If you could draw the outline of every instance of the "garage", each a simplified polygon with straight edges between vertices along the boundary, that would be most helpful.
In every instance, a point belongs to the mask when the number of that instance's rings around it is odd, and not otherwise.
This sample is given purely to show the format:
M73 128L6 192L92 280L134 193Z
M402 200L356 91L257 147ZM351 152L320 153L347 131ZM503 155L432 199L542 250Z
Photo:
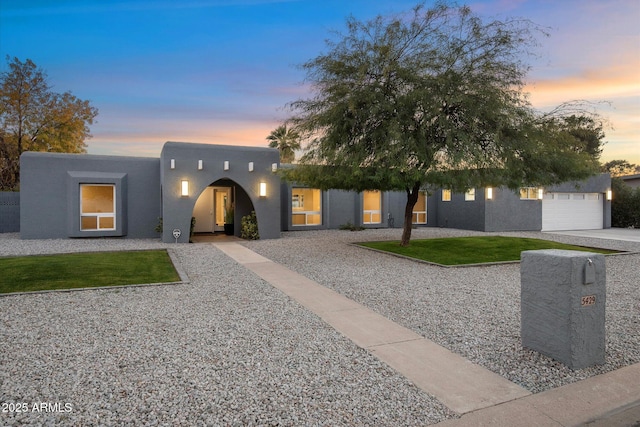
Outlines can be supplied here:
M584 230L589 229L602 229L604 220L604 199L603 194L597 193L574 193L550 192L545 194L542 203L542 231Z

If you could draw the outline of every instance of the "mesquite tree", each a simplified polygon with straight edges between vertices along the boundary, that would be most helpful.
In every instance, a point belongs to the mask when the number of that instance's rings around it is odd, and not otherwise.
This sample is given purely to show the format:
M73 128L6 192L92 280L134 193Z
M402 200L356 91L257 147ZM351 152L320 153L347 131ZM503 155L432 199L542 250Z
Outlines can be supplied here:
M40 151L78 153L86 152L85 140L90 137L89 126L99 112L87 101L81 100L69 92L59 93L51 91L45 72L40 69L28 58L24 63L17 58L11 60L7 57L9 71L0 74L0 190L11 190L19 187L19 167L20 155L25 151Z
M294 116L289 120L305 143L305 152L298 167L281 172L286 179L323 189L406 191L407 199L401 245L407 245L411 235L413 209L421 189L446 188L458 191L482 185L542 185L589 176L596 164L556 114L541 115L531 107L523 90L528 67L525 61L543 31L528 20L483 21L467 7L454 7L438 2L431 10L419 4L409 13L361 22L352 17L347 20L346 32L328 43L328 51L303 64L313 95L290 104Z

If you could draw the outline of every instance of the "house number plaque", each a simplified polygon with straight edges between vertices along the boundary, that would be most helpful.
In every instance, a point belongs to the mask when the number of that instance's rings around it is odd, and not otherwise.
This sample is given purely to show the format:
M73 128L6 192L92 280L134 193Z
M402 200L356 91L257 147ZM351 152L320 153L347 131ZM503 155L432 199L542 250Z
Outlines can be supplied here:
M581 306L588 306L595 305L596 299L595 295L588 295L590 296L585 296L581 297Z

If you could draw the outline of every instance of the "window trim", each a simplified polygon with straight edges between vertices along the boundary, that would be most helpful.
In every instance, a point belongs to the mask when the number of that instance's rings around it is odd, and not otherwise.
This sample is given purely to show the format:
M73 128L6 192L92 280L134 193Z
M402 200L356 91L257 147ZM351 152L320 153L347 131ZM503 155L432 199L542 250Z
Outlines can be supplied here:
M519 191L520 199L521 200L538 200L538 194L539 188L537 187L521 187ZM526 193L523 197L523 192L527 192Z
M305 187L295 186L291 188L290 208L291 206L291 227L308 227L321 226L323 223L323 216L322 212L323 202L322 204L323 193L321 189ZM314 190L318 191L319 210L298 210L294 211L294 193L293 195L295 189L306 190ZM320 223L309 223L309 215L319 215L320 219ZM294 223L293 218L295 216L301 216L304 215L304 224L298 224ZM304 197L298 199L298 205L301 201L304 207ZM304 196L303 194L300 196Z
M475 201L476 197L476 195L475 188L471 188L465 192L465 201Z
M382 191L378 190L365 190L362 194L362 225L373 225L382 224ZM365 193L378 193L379 197L378 209L364 209L364 201ZM380 221L376 222L373 222L373 215L379 214ZM369 221L365 221L365 216L369 216Z
M417 225L427 224L427 192L422 189L419 193L423 195L424 199L424 206L420 206L425 210L415 210L416 205L420 199L419 195L418 200L414 206L414 210L412 212L412 224L419 224ZM424 221L419 221L420 216L424 216Z
M67 233L69 237L121 237L127 235L127 201L128 197L127 184L127 173L114 173L87 171L67 171L67 201L66 205L67 219ZM83 184L91 184L96 185L107 184L115 186L115 194L114 229L101 229L81 230L81 219L80 186Z
M80 231L86 232L87 231L116 231L117 200L116 195L116 185L114 184L103 183L99 184L87 183L81 183L79 191L80 195L79 200L80 208ZM103 213L97 212L87 213L83 213L83 187L112 187L112 212L107 212ZM89 218L95 217L97 228L83 228L82 222L83 218ZM113 227L108 228L104 227L105 228L100 227L100 222L102 218L113 218Z

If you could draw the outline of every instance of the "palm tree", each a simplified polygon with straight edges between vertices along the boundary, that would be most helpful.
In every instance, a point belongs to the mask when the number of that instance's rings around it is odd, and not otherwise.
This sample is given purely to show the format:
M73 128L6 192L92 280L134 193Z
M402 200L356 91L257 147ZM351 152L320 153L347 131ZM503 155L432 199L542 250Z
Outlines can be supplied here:
M300 136L296 131L290 128L289 129L286 124L278 127L274 130L271 133L266 139L270 141L269 147L278 148L280 155L280 159L282 163L292 163L295 158L295 150L301 149L300 142Z

